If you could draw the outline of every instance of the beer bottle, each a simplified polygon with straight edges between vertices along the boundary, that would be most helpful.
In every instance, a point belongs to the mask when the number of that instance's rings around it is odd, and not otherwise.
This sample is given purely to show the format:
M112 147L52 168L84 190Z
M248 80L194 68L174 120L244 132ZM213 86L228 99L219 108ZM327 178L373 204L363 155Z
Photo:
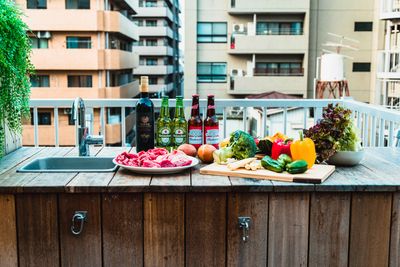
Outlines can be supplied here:
M159 117L156 124L157 128L156 136L157 144L158 147L162 147L167 148L171 146L171 136L172 138L171 129L171 121L169 111L169 100L168 96L163 96L162 101L162 103Z
M175 116L173 121L172 140L173 145L176 147L180 146L181 144L185 144L187 141L187 122L185 118L184 111L183 102L183 98L180 96L176 96L176 101Z
M202 120L200 116L199 109L199 95L195 93L192 97L192 103L191 116L189 120L188 121L188 143L193 145L197 150L202 144L203 133L202 124Z
M137 152L144 151L154 148L154 106L152 102L149 97L148 88L148 76L141 76L140 92L141 92L140 98L136 105L136 148Z
M214 95L208 95L207 108L207 116L204 122L204 143L212 145L218 149L219 145L219 123L215 112Z

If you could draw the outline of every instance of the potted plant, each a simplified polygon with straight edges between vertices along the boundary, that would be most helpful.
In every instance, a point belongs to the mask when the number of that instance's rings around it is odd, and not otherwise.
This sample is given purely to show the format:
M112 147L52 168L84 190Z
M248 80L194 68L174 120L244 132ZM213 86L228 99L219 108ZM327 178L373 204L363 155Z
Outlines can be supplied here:
M30 83L29 76L34 70L29 58L31 51L30 41L27 35L28 28L21 18L22 14L13 0L0 0L0 157L11 150L11 146L6 149L6 144L14 143L19 144L20 136L22 129L21 121L22 117L28 117L30 112L29 106L30 88Z
M364 153L361 146L358 131L351 117L351 110L347 109L336 104L335 106L331 104L324 108L322 119L315 125L307 130L304 130L304 135L312 139L315 143L317 155L317 161L320 162L328 161L328 163L336 165L345 165L350 166L358 164L362 160Z

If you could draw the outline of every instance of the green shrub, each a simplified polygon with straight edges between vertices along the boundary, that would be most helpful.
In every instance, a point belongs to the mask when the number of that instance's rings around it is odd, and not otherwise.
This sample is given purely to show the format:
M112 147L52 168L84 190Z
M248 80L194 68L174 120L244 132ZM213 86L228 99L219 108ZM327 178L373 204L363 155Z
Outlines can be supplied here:
M4 125L7 125L10 130L14 133L22 133L21 117L29 117L29 108L30 84L29 75L33 73L33 66L30 61L31 47L29 37L27 36L28 26L21 20L22 13L12 0L0 0L0 157L4 154L5 134Z

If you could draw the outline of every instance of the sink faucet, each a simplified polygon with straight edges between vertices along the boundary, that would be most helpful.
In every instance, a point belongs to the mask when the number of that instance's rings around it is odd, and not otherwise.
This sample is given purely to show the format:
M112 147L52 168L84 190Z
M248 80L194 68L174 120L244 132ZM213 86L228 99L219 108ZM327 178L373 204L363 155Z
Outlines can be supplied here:
M86 127L85 114L85 105L83 100L81 97L77 97L74 101L72 107L72 117L75 123L78 119L77 135L79 147L79 156L90 156L89 145L102 144L104 139L103 135L88 135L88 127Z

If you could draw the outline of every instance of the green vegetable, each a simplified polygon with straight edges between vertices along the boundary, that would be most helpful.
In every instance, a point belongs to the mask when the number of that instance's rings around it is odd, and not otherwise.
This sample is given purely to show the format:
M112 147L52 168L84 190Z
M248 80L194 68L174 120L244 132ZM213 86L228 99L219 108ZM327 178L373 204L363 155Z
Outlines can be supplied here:
M226 163L228 158L232 158L233 156L233 152L231 147L224 147L217 150L216 149L213 153L214 162L219 163L217 164L222 164Z
M304 136L314 140L317 156L317 162L322 162L328 159L337 151L355 151L359 150L361 146L358 136L358 131L351 116L352 111L338 105L329 104L323 111L322 119L315 125L307 130L304 130Z
M269 155L271 155L272 146L273 142L268 138L263 138L265 139L260 139L258 145L258 152L262 154Z
M290 163L292 162L292 159L289 155L285 154L281 154L278 158L277 160L281 165L285 166Z
M279 161L275 160L273 160L270 156L266 156L262 158L261 163L262 167L268 170L279 173L283 172L284 168L284 167Z
M251 135L245 132L240 130L237 130L231 134L229 147L231 147L233 153L233 157L237 159L238 160L246 159L247 158L254 157L255 153L256 153L257 149L256 143Z
M15 1L8 1L0 0L0 94L0 159L5 151L5 131L4 124L8 127L13 134L18 134L22 132L21 118L29 118L30 111L29 107L30 87L30 80L29 75L33 73L34 68L30 61L31 47L30 40L27 34L29 30L27 26L22 19L24 16Z
M306 161L304 160L295 160L297 161L293 161L293 162L286 165L286 171L291 174L298 174L306 172L308 168L308 165Z

